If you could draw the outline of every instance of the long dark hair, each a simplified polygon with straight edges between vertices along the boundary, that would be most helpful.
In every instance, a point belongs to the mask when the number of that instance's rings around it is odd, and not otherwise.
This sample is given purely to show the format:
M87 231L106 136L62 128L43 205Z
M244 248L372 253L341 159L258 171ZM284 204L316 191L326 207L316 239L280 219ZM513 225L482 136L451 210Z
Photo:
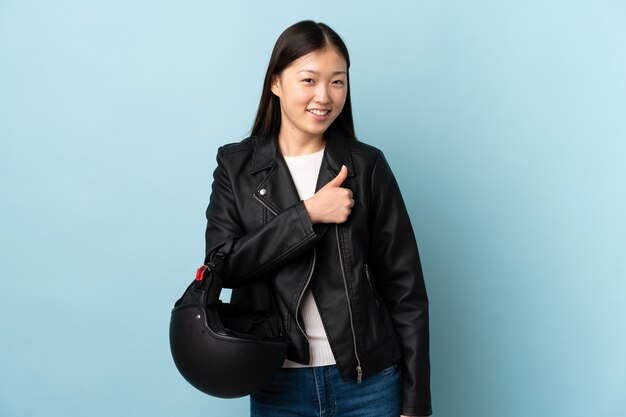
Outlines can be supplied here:
M281 114L279 98L271 92L271 85L273 76L280 75L287 66L297 59L311 52L319 50L332 45L342 54L346 61L348 70L350 65L350 61L347 47L337 33L325 24L307 20L296 23L289 27L279 36L273 49L266 73L261 97L251 134L255 136L277 136L279 132L281 123ZM342 111L328 128L337 130L344 135L350 138L356 138L354 128L351 105L349 75L347 74L347 97Z

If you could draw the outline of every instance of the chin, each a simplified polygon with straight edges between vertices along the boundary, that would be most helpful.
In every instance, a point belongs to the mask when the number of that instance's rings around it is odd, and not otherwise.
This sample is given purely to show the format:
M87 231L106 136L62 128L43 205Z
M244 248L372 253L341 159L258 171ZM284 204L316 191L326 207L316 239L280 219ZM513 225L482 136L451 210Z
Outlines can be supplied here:
M329 128L332 123L330 123L330 124L322 126L318 126L315 128L310 129L309 132L314 135L321 135L325 133Z
M310 132L314 135L316 136L320 135L318 136L323 136L328 129L329 128L324 128L326 129L322 129L318 131Z

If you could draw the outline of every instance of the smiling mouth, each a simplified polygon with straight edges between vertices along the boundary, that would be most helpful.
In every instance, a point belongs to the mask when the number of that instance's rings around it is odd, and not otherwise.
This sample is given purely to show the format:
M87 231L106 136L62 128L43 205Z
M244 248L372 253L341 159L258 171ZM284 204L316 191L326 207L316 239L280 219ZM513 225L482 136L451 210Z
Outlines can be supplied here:
M327 108L326 110L314 109L307 109L308 112L313 114L317 116L324 116L331 112Z

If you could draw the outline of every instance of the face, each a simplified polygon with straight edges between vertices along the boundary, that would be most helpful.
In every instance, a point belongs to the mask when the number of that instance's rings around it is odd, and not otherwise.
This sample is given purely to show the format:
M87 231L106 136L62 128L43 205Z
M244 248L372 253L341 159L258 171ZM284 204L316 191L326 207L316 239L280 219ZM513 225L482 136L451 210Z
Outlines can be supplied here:
M348 87L347 82L347 63L343 56L333 47L328 47L324 49L312 52L299 58L286 67L280 75L274 77L271 90L280 100L282 120L279 135L304 139L310 139L321 138L324 133L341 112L346 100Z

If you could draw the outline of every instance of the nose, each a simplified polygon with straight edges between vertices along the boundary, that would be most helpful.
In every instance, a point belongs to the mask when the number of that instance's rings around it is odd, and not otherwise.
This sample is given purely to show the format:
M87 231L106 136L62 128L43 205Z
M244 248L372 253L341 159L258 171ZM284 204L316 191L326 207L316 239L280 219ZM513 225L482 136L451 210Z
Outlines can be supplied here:
M316 101L322 104L326 104L330 102L330 95L328 90L328 86L324 85L321 83L317 85L316 92L316 98L315 96Z

